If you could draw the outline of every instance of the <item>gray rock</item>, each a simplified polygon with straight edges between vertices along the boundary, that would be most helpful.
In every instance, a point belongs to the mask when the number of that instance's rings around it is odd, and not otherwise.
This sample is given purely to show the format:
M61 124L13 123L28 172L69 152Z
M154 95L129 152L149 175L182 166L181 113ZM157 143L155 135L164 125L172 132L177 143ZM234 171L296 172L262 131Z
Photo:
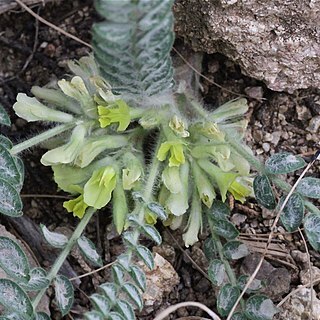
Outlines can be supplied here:
M303 1L297 0L286 0L282 1L276 0L214 0L176 0L174 8L176 21L175 28L177 34L185 39L195 51L202 51L208 53L222 53L239 64L245 74L265 82L270 89L277 91L286 91L291 93L296 89L312 87L320 87L320 30L319 26L320 0Z

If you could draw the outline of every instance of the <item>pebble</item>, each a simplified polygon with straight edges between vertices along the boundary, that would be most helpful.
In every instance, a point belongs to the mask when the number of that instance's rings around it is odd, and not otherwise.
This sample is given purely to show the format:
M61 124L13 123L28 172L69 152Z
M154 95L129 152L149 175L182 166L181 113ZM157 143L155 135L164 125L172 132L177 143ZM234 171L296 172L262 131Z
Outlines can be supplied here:
M263 89L263 88L259 86L255 86L253 87L248 87L244 89L245 93L251 98L258 100L262 100L264 94Z
M305 129L312 133L317 133L320 126L320 117L319 115L314 117L309 121L309 124L307 128Z
M264 143L263 142L262 147L265 152L269 152L270 150L270 144L268 143Z
M301 270L300 275L301 284L306 285L310 283L310 270L309 268L307 269ZM314 284L315 285L320 283L320 269L314 266L311 267L312 276L312 280ZM319 279L315 282L313 281L317 279Z
M296 105L297 118L302 121L306 121L310 119L312 116L310 111L306 106L302 106Z
M243 214L236 213L234 214L233 214L231 218L231 222L237 226L239 226L244 222L246 221L247 217L247 216Z

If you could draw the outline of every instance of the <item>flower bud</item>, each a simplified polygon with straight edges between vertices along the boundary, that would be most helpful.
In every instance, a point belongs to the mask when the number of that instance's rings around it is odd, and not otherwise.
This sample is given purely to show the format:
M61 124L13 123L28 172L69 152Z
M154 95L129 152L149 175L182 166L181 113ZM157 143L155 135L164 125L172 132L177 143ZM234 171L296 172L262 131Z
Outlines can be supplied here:
M122 171L122 175L123 189L126 190L130 190L134 187L136 183L141 177L143 173L143 167L140 160L133 153L129 152L127 152L123 157L124 168Z
M248 106L247 101L244 97L239 99L233 100L226 103L214 110L211 114L211 119L217 123L232 119L241 116L246 112L248 111Z
M189 133L186 129L186 125L184 121L181 119L179 119L175 114L172 119L171 119L169 123L169 127L179 136L183 138L188 137L189 137L190 134Z

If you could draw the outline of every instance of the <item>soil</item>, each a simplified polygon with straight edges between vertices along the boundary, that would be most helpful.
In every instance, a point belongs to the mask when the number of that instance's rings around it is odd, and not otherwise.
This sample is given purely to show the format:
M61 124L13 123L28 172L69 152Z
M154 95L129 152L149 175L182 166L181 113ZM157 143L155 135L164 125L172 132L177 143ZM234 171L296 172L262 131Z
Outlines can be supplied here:
M269 91L263 83L242 75L240 68L233 62L218 54L203 56L202 73L220 86L218 87L206 80L201 80L203 101L209 109L242 95L248 98L250 109L247 116L249 122L246 139L247 143L262 160L276 152L287 151L308 157L315 153L318 147L317 125L320 108L320 89L300 90L291 95L285 93ZM40 23L27 13L18 9L0 15L0 103L6 108L12 119L11 129L2 128L2 133L16 143L43 130L46 126L35 123L28 123L16 117L12 109L17 93L22 92L30 95L31 85L43 85L68 75L66 64L69 59L78 59L88 53L88 48ZM155 250L172 263L180 278L180 283L163 301L154 313L148 315L142 314L139 319L152 319L157 311L177 302L186 301L200 301L215 310L215 292L209 282L188 257L189 255L204 271L207 266L207 261L204 255L204 241L207 235L203 234L199 243L188 249L182 248L181 234L173 231L174 243L167 229L162 229L164 244ZM39 148L25 152L22 156L25 164L26 176L23 190L24 212L33 226L44 222L49 229L64 228L66 233L73 229L78 221L64 211L62 206L63 194L58 193L52 178L51 170L40 165L39 160L43 151ZM270 284L275 292L273 299L276 304L300 283L298 275L300 270L306 267L305 248L298 233L278 235L276 239L280 255L274 252L269 254L270 271L279 270L280 279L286 279L287 283L275 282ZM90 29L93 22L98 20L93 8L92 1L65 0L65 1L33 6L33 10L49 21L87 42L91 41ZM265 212L251 199L244 205L233 205L232 218L242 234L268 234L274 217ZM121 240L110 231L110 211L106 210L98 215L86 230L87 236L95 242L106 263L111 262L122 249ZM35 239L26 220L12 220L0 215L0 223L28 244L41 265L47 268L50 264L50 256L41 250L42 239ZM74 306L71 313L63 319L78 319L89 306L88 295L102 282L108 280L109 272L104 271L93 276L82 279L80 286L76 283L76 296ZM69 259L69 266L65 266L64 273L68 276L85 273L92 269L75 253ZM170 319L192 316L206 316L195 308L179 309ZM61 318L53 299L51 299L50 309L52 320ZM310 248L312 265L320 268L319 254ZM188 51L177 39L177 48L182 54ZM233 265L237 269L245 268L244 262L240 260ZM313 166L314 176L319 176L319 166ZM278 231L283 233L284 229L280 224ZM315 286L316 292L320 293L319 286ZM255 241L250 240L254 250ZM49 297L53 298L53 294L49 290ZM288 180L293 180L295 176L290 176Z

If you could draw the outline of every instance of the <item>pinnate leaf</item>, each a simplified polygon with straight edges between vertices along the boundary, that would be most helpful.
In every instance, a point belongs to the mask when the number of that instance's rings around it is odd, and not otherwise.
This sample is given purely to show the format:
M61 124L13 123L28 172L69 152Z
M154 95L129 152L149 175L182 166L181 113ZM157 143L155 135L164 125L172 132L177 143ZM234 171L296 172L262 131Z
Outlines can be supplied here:
M117 285L121 286L123 284L124 280L124 276L125 276L123 268L118 264L114 264L112 267L112 272L113 280Z
M64 235L60 233L49 231L45 225L41 224L40 227L44 237L47 242L52 246L56 248L64 248L65 246L68 242L68 238Z
M271 185L269 179L266 175L260 175L256 176L253 183L253 187L256 200L260 204L264 207L270 210L273 210L276 206L276 202Z
M63 316L64 316L69 313L70 310L72 306L74 299L74 290L72 284L68 278L64 276L58 274L54 280L55 294L58 306Z
M116 301L117 300L118 288L116 284L112 283L105 283L99 286L99 287L102 293L109 301L112 306Z
M22 284L20 285L27 291L35 291L40 290L49 286L50 283L48 279L47 278L47 273L43 268L37 267L33 269L29 272L30 280L29 279L28 283Z
M300 157L299 157L287 152L283 152L281 153L277 153L273 155L266 161L265 166L269 173L276 174L284 174L288 173L293 172L304 167L306 164L304 160Z
M217 259L215 259L210 262L208 270L208 276L211 282L216 286L221 286L222 282L223 283L225 276L225 267L222 261Z
M0 124L2 125L9 126L10 128L11 124L10 118L2 105L0 103Z
M292 232L298 229L298 228L301 224L303 220L304 214L304 204L303 200L299 194L292 194L289 199L283 210L283 211L280 216L281 221L287 231ZM284 197L280 200L279 207L283 203L284 199Z
M102 265L102 260L95 247L94 243L86 237L85 236L81 236L77 241L77 243L81 252L85 258L87 260L94 265L97 266L101 267L103 264Z
M106 317L109 313L111 308L109 300L103 295L98 294L94 294L90 296L90 299L95 308L96 309L104 316Z
M139 288L143 291L145 291L146 287L146 276L142 269L135 265L132 265L129 270L129 273L132 279Z
M275 307L273 303L267 296L261 295L254 295L256 296L252 296L247 300L245 312L246 316L251 320L272 320L274 316L278 311Z
M93 311L87 312L84 316L84 318L87 320L104 320L105 318L102 313L99 312L95 310L91 310Z
M0 267L10 276L15 279L19 281L26 282L29 280L29 275L30 269L28 261L26 255L18 243L7 237L2 237L1 235L0 240Z
M219 292L217 300L217 307L218 311L221 316L227 316L235 303L240 294L240 290L236 287L235 287L230 284L227 284L223 286Z
M141 312L143 306L143 302L140 291L139 290L134 284L127 282L122 287L123 291L127 293L127 294L138 308Z
M37 312L36 315L36 319L34 320L50 320L49 314L48 316L46 313L42 312Z
M135 317L134 311L132 307L127 301L123 300L118 300L115 306L115 309L127 320L133 320L137 319Z
M30 300L28 296L23 289L11 280L7 279L0 279L0 302L6 309L22 315L23 320L25 315L31 317L33 314L33 308Z
M320 179L312 177L305 177L307 178L303 178L299 183L296 190L298 192L302 195L306 197L318 199L320 198Z
M214 232L218 235L226 239L230 240L236 238L239 234L238 230L235 227L232 223L226 220L222 219L212 219L212 227Z

